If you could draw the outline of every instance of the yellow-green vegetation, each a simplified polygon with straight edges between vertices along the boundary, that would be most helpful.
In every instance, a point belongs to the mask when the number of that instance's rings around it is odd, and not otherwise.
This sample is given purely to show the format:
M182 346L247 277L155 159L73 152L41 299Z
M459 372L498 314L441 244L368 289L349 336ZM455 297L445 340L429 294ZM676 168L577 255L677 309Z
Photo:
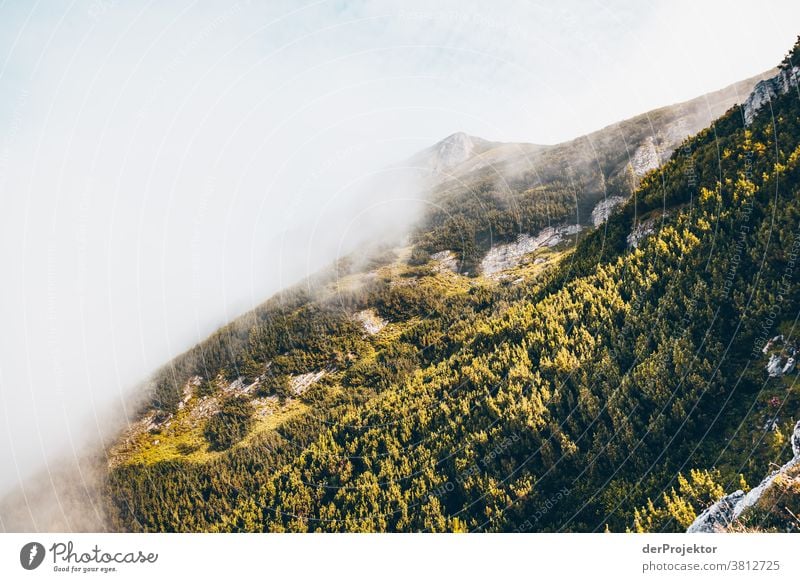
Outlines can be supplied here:
M170 425L154 430L142 430L133 434L126 435L129 440L124 446L118 444L116 449L110 452L110 461L113 466L148 464L177 460L196 463L207 462L225 454L224 450L213 450L208 441L204 436L205 422L199 422L192 419L193 404L197 402L193 398L184 408L180 410L168 421ZM245 447L260 433L277 429L282 423L307 411L308 406L300 401L292 400L283 405L273 401L258 402L253 424L247 435L234 446Z
M656 504L649 498L645 506L634 510L632 530L638 533L672 531L677 528L683 530L690 526L699 513L725 495L719 471L697 470L692 469L688 475L678 474L677 485L662 493ZM738 487L747 492L748 487L740 474Z
M165 436L165 446L143 443L148 458L115 466L107 482L114 528L143 531L681 531L714 499L763 477L768 461L785 462L791 452L785 427L797 417L797 392L789 378L767 378L762 347L777 332L796 342L795 317L800 312L800 108L796 95L775 96L769 108L744 129L737 109L689 140L659 169L642 177L632 199L572 248L541 249L509 271L506 281L487 280L474 270L495 232L504 241L521 232L533 233L566 210L575 194L566 184L516 184L512 210L490 183L476 189L472 199L449 189L441 207L456 213L435 212L424 219L409 254L384 251L375 260L350 266L344 287L335 277L319 282L328 292L310 293L306 287L284 292L169 364L158 377L152 403L157 414L172 414L185 431ZM258 424L228 452L212 454L205 445L192 452L205 427L181 422L183 386L192 378L245 387L259 381L267 393L254 393L246 398L286 398L286 379L324 372L309 390L290 398L286 414L277 413L268 429ZM615 174L596 178L619 189L626 178L617 162L628 154L605 152L598 166ZM434 262L430 252L455 251L469 277ZM660 216L632 249L627 238L643 216ZM354 314L370 309L388 325L371 334ZM794 483L781 481L775 491L794 496ZM777 431L764 423L778 414ZM303 408L291 415L292 399Z
M518 284L525 281L529 282L538 280L544 273L547 270L557 266L563 261L568 261L570 256L575 249L570 241L563 243L556 248L548 248L538 249L525 258L517 265L502 272L501 284Z
M784 472L778 474L753 507L744 512L736 526L736 531L761 531L784 532L796 532L800 530L800 466L796 465Z

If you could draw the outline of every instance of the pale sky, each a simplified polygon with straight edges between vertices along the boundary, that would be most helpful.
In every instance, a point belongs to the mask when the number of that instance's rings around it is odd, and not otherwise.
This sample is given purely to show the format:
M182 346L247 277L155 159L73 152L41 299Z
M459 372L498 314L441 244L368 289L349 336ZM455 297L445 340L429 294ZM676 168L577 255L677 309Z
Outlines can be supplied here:
M0 2L0 268L3 274L0 305L0 492L59 454L71 454L125 416L121 407L135 383L226 321L353 247L360 233L383 230L379 220L357 213L352 205L359 184L384 179L387 186L374 196L384 216L405 219L416 193L413 181L383 169L457 130L500 141L559 142L656 107L697 96L776 66L800 32L800 2L470 2L462 1L176 2L27 2ZM300 243L281 244L285 229Z

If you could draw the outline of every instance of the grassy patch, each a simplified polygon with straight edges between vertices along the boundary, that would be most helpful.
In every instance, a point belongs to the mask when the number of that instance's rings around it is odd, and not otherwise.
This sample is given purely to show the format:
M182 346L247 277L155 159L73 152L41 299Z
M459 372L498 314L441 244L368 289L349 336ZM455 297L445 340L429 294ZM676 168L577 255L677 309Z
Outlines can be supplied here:
M228 452L211 450L208 441L203 437L205 422L193 422L188 419L192 406L188 406L177 413L168 426L157 432L145 432L136 436L132 446L127 447L127 451L119 454L118 465L152 464L167 461L177 460L196 463L204 463L214 460ZM260 410L256 413L253 425L247 436L229 450L248 446L257 435L269 431L274 430L286 421L307 412L308 405L296 400L290 400L283 406L275 405L272 410Z

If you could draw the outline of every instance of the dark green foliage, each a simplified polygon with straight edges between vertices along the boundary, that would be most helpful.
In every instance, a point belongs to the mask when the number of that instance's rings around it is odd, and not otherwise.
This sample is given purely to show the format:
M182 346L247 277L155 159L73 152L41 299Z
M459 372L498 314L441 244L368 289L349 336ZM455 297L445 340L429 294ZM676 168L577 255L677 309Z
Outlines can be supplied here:
M493 179L486 179L465 193L460 190L453 194L445 193L438 199L433 211L428 214L419 229L416 245L425 252L451 250L457 253L463 263L462 270L474 273L480 260L492 244L512 240L520 233L534 233L549 225L575 219L575 192L559 183L532 189L524 187L528 180L522 180L518 186L522 190L509 192L497 191Z
M424 317L429 315L440 306L441 298L435 289L428 287L420 287L413 285L398 285L396 286L387 286L375 295L374 302L375 306L381 316L391 321L403 321L416 316Z
M207 422L204 431L204 436L208 441L212 450L226 450L243 439L249 431L253 422L253 411L252 406L248 400L242 397L232 397L224 400L219 411L212 416Z
M784 58L779 66L781 69L786 70L790 69L793 66L798 66L800 63L800 35L798 38L794 46Z
M262 380L257 390L256 395L261 397L268 396L278 396L280 401L283 402L292 395L290 377L285 374L267 374Z
M218 389L217 384L215 380L201 380L201 381L197 389L197 396L202 398L203 397L212 396L217 393Z
M152 399L153 406L158 409L167 412L175 412L180 401L181 397L181 385L175 375L169 371L165 371L155 382Z
M408 260L408 264L411 266L418 266L426 264L430 259L430 255L427 251L420 247L414 247Z

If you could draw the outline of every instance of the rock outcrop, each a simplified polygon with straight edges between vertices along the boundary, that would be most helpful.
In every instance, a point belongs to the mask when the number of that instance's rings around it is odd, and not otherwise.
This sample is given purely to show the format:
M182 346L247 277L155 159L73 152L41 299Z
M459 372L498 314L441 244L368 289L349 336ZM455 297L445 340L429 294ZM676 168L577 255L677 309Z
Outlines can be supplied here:
M771 338L762 349L762 353L770 356L765 368L770 378L778 378L791 373L796 369L796 363L797 349L794 343L788 341L782 334Z
M616 207L625 202L626 198L621 196L611 196L599 201L592 211L591 216L591 221L595 227L599 226L605 222Z
M322 370L313 372L290 377L290 384L292 392L295 396L300 396L325 375L327 371Z
M767 364L766 369L770 378L780 377L782 368L780 356L776 354L772 354Z
M475 151L475 146L472 139L463 132L458 132L446 138L437 144L436 159L436 165L440 168L449 168L457 165L465 161L473 155Z
M627 244L629 248L637 248L642 241L648 236L654 233L656 228L656 218L651 218L646 220L637 222L631 232L627 237Z
M435 269L439 272L450 271L455 273L459 273L459 260L453 252L449 250L445 250L432 254L431 259L435 261L436 265Z
M795 66L781 69L777 75L769 79L763 80L757 83L743 106L743 112L745 125L751 124L758 111L766 104L770 102L778 96L786 93L791 89L797 87L800 73L800 68Z
M635 151L630 161L634 174L638 177L642 177L648 172L659 167L662 162L662 156L656 144L656 141L653 136L648 136L640 146Z
M555 227L547 227L541 230L535 237L525 234L519 235L516 242L498 245L491 248L484 258L481 264L482 273L486 276L492 278L501 272L512 268L519 264L524 256L531 253L540 248L556 246L569 236L575 235L583 228L579 225L574 224Z
M745 494L742 490L738 490L733 493L722 498L700 514L688 528L686 533L713 533L726 531L733 522L741 516L744 511L754 506L779 475L785 474L788 470L800 464L800 420L795 425L791 440L793 459L771 473L758 485Z
M370 335L374 335L378 333L387 325L387 321L381 318L374 309L370 308L361 311L354 314L355 320L360 323L366 333Z
M480 158L481 154L498 144L473 136L468 135L462 132L458 132L449 136L411 158L410 163L415 166L429 170L434 175L440 174L447 178L454 169L467 161Z
M687 530L687 533L714 533L720 531L724 531L733 521L736 510L736 506L745 498L745 492L738 490L733 493L722 498L699 515Z

